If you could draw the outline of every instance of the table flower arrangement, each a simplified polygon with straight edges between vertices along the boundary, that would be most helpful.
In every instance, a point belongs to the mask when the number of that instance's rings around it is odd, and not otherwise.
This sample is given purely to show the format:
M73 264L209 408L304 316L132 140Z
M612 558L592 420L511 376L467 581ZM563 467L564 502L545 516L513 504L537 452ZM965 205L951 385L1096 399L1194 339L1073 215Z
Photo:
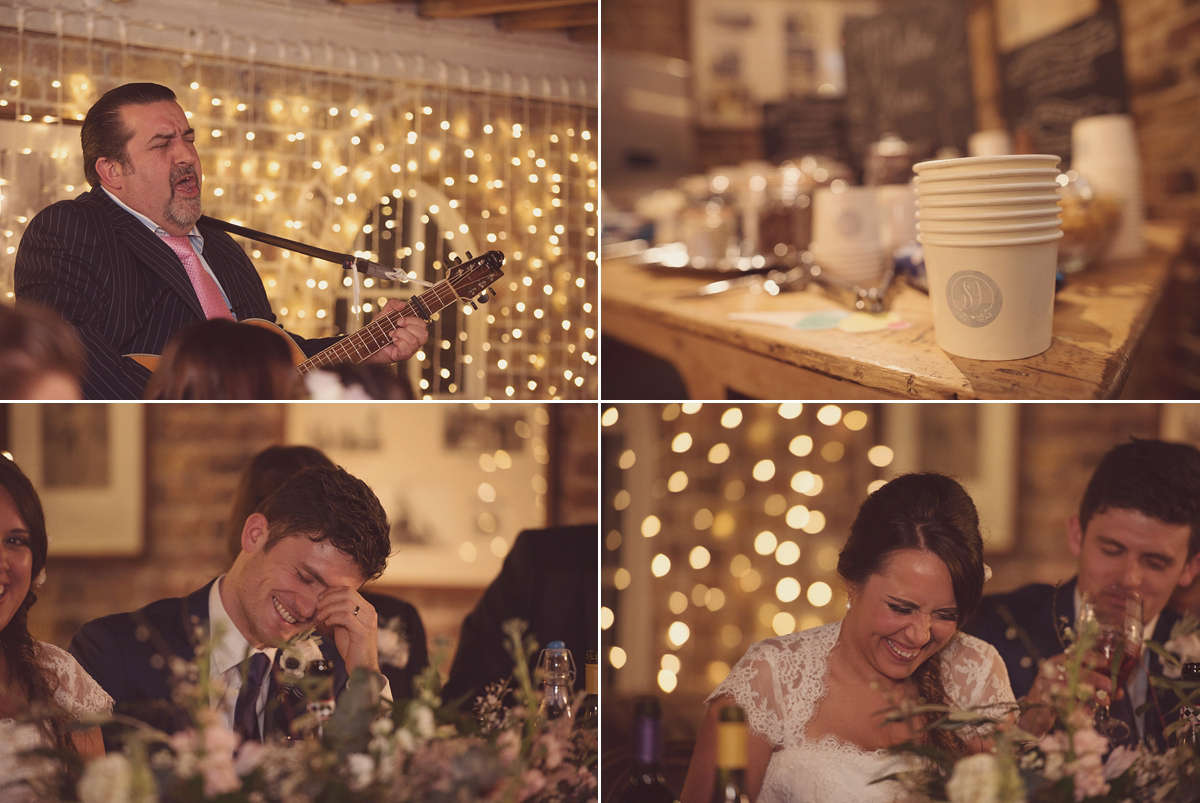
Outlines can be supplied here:
M1040 738L1016 725L1019 712L967 711L920 703L897 706L888 716L893 721L909 721L917 734L929 728L974 729L973 733L986 733L985 750L963 757L953 757L917 739L897 747L895 751L918 756L918 769L880 779L900 781L913 803L1195 803L1200 800L1200 732L1191 716L1185 715L1164 731L1175 744L1162 752L1142 743L1136 747L1114 746L1097 728L1093 707L1104 695L1081 679L1087 646L1086 637L1067 632L1074 641L1067 649L1066 669L1053 687L1053 711L1058 725ZM1180 667L1184 661L1200 660L1200 642L1196 619L1183 621L1165 645L1146 644L1164 659L1164 677L1151 679L1156 686L1174 691L1183 709L1200 707L1200 682L1181 680Z
M219 801L223 803L300 803L330 801L421 801L523 803L580 803L597 800L595 769L598 746L595 729L572 728L573 719L538 720L539 692L527 666L536 645L523 635L524 623L510 622L505 626L515 669L511 681L490 689L477 712L464 713L439 699L437 669L427 669L414 699L395 703L380 699L383 677L363 670L354 672L328 719L313 717L304 736L265 742L243 741L208 709L207 660L202 654L194 665L174 667L180 675L177 693L191 702L193 726L170 736L139 725L119 753L110 753L81 767L68 765L52 785L62 789L62 775L76 775L75 796L35 798L98 803L134 803ZM304 663L320 653L309 644L291 644L280 662L305 689ZM517 705L502 704L511 683Z

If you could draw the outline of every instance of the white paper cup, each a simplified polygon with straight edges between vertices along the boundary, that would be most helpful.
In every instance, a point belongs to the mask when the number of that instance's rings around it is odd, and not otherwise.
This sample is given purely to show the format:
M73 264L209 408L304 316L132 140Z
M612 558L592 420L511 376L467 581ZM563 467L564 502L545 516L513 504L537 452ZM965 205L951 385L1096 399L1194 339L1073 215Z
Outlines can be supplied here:
M977 233L983 235L998 233L1002 234L1024 232L1021 236L1033 236L1040 233L1046 233L1061 227L1061 221L1056 214L1039 219L1014 222L1013 221L992 223L978 220L960 221L922 221L918 228L920 234L958 234Z
M982 210L978 207L957 205L952 207L930 207L922 209L916 216L919 221L939 221L980 220L997 222L1015 221L1061 214L1061 208L1057 203L1037 205L1022 205L1002 206Z
M1000 169L949 173L943 176L935 172L918 176L913 180L919 192L928 192L952 187L967 186L977 186L983 188L993 184L1015 181L1045 181L1056 180L1060 172L1057 168L1006 168Z
M970 233L918 233L918 241L922 243L931 243L937 245L959 245L1002 246L1018 244L1028 244L1060 239L1064 236L1061 228L1037 234L1025 235L1018 233L997 233L985 235Z
M952 182L939 182L938 186L918 185L917 190L918 198L927 198L947 196L966 196L965 200L969 200L971 196L983 196L996 193L1018 193L1033 194L1045 192L1057 192L1061 186L1054 180L1042 181L1008 181L986 184L970 181L959 184Z
M1017 360L1040 354L1051 345L1057 246L1061 232L1055 237L1002 245L950 245L926 240L924 247L925 264L937 345L950 354L978 360Z
M949 196L944 197L918 198L917 205L922 215L931 210L955 210L963 212L1015 211L1021 209L1026 209L1059 203L1060 195L1057 191L1053 193L1044 193L1036 195L1025 195L988 199L966 199Z
M916 231L916 195L914 186L910 183L902 185L879 185L874 187L880 216L880 239L885 249L890 252L914 240Z
M968 152L970 156L988 156L1011 155L1012 151L1011 137L1006 129L987 129L972 133L968 139Z
M1096 160L1128 164L1137 164L1140 160L1136 131L1132 118L1125 114L1107 114L1078 119L1072 126L1072 156L1073 162Z
M873 187L859 186L845 186L836 188L830 187L820 187L815 190L813 197L812 240L823 244L829 251L853 250L874 252L882 247L878 207Z
M1017 154L992 156L962 157L953 159L933 160L917 163L913 169L918 176L924 177L928 175L947 175L954 172L969 172L981 170L1012 168L1044 168L1057 166L1060 161L1060 157L1048 154Z

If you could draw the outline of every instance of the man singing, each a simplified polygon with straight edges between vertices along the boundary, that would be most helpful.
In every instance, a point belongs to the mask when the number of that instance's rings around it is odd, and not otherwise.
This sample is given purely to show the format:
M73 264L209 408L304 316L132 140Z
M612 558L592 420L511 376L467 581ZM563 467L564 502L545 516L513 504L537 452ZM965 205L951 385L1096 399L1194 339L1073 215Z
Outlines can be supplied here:
M15 259L16 300L38 302L59 312L77 331L88 353L83 395L89 399L141 399L150 371L125 354L161 354L171 336L189 324L214 317L275 320L261 281L251 261L230 236L201 217L202 168L189 121L170 88L150 83L133 83L109 90L89 111L80 130L86 177L92 189L73 200L56 203L36 214L24 234ZM392 363L413 356L429 338L426 326L419 317L402 317L389 342L370 361ZM308 340L290 335L308 357L336 342L333 338ZM403 309L403 303L391 299L384 310Z

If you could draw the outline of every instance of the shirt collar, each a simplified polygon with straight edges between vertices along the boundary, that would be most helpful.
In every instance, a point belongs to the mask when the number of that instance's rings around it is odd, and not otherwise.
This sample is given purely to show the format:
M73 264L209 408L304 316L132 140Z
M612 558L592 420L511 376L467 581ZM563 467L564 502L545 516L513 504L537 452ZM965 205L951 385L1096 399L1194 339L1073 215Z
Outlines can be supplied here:
M254 652L261 651L274 661L276 648L255 649L238 629L227 612L220 595L220 588L226 576L222 574L211 586L209 598L209 628L210 636L213 640L211 646L211 667L215 675L221 675L238 666Z
M169 233L158 224L146 216L130 207L105 187L101 187L105 193L122 208L131 214L150 230L160 237L169 236ZM204 238L195 225L187 235L198 254L203 252Z

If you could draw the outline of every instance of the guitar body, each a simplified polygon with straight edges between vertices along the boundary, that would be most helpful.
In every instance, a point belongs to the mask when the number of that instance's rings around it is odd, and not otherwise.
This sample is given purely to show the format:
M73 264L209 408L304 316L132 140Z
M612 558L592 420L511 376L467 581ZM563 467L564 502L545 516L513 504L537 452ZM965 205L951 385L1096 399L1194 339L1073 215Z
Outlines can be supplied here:
M479 257L451 265L447 277L426 291L409 299L406 313L390 312L377 316L371 323L310 358L305 355L293 339L278 325L263 319L248 319L239 323L265 328L280 335L287 341L297 370L303 375L312 370L337 364L362 362L391 342L390 333L395 327L395 323L403 314L416 315L428 323L434 314L460 299L485 301L488 288L504 274L500 270L505 257L500 251L490 251ZM156 370L161 359L160 355L146 354L127 354L129 358L152 371Z

